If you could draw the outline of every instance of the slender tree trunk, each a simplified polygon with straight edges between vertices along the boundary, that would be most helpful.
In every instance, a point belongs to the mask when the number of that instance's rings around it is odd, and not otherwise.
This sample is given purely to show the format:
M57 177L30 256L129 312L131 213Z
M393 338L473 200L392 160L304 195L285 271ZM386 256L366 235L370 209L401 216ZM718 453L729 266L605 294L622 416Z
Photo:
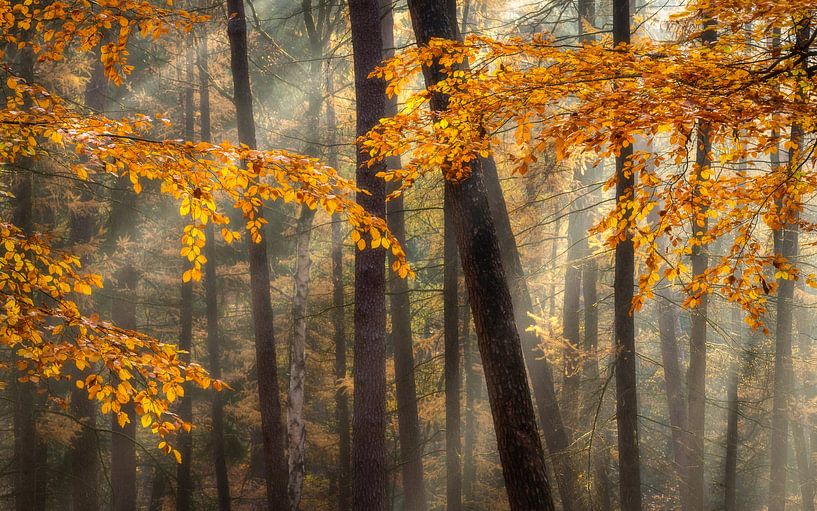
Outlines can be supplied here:
M287 487L288 483L288 471L285 453L285 437L282 420L273 324L273 314L269 286L269 272L266 241L262 239L256 243L248 236L248 244L253 323L255 336L259 399L262 423L261 427L266 473L267 504L270 511L288 509ZM256 148L256 141L248 63L246 20L243 0L228 0L228 35L231 53L231 65L239 142L252 148ZM260 210L257 215L260 220Z
M458 326L459 321L458 308L458 268L457 249L455 236L451 194L447 188L445 192L444 210L444 347L445 402L446 428L446 485L447 491L446 510L451 511L459 511L462 507L461 435L460 400L461 375L460 366L460 348Z
M113 511L135 511L137 499L136 477L137 473L136 468L135 419L131 421L121 428L114 413L111 418L112 437L111 444L111 480L113 496ZM135 297L138 280L138 274L135 268L127 266L117 272L115 278L114 297L111 307L111 320L119 327L132 330L136 328L136 306ZM128 403L122 406L122 411L130 417L134 417L135 413L133 403ZM133 195L125 191L126 196Z
M382 248L370 249L355 252L354 361L354 403L352 441L352 465L354 472L352 484L352 499L354 508L381 511L386 507L386 466L385 443L386 410L385 351L385 252ZM385 82L368 76L382 60L383 47L380 26L380 7L377 0L350 0L349 5L354 63L356 110L356 135L363 136L385 116ZM368 154L358 143L356 175L356 184L370 194L358 194L357 200L369 213L385 218L385 182L375 176L379 172L385 170L385 164L367 166Z
M476 428L476 404L480 394L481 384L477 368L478 356L470 331L471 320L469 303L466 296L462 314L462 332L465 374L465 423L463 457L463 495L466 506L474 506L474 490L473 486L476 479L476 465L475 454L477 433Z
M182 433L178 439L179 450L182 457L181 463L177 464L176 478L177 480L176 511L188 511L192 509L193 503L192 454L192 437L190 433ZM181 284L180 325L179 347L184 353L179 357L183 363L191 363L193 308L193 280ZM187 85L181 94L184 115L183 130L183 138L188 141L192 141L195 137L194 93L193 84L195 79L193 70L194 62L192 39L185 58L185 80ZM181 420L192 424L193 416L193 405L191 392L187 392L181 399L178 412Z
M12 394L14 398L13 421L14 445L14 467L13 492L16 511L44 511L46 497L47 457L47 447L44 441L36 432L37 412L38 401L32 383L20 382L15 375L12 387ZM13 191L14 199L12 217L13 223L27 235L34 234L34 189L35 185L34 170L35 160L25 157L18 164L18 173L14 176ZM34 80L34 55L30 49L24 47L18 55L19 60L15 70L24 79L31 84ZM25 30L23 37L31 37L30 32Z
M785 507L788 452L788 444L789 402L792 388L792 326L793 304L795 281L790 278L779 278L777 292L777 309L775 331L775 346L772 423L770 444L771 450L770 460L769 511L783 511ZM795 213L791 212L792 217L775 232L775 253L779 254L790 264L794 264L798 253L798 219ZM795 145L789 152L789 160L786 170L787 174L797 168L800 156L798 149L804 140L801 127L795 124L791 130L791 142ZM796 28L795 51L803 55L803 63L808 50L809 26L807 22L799 22ZM784 198L778 198L778 204L782 204Z
M798 420L794 420L792 424L792 434L798 471L798 477L803 511L814 511L814 484L810 467L809 456L809 452L804 432L804 428L800 417Z
M301 501L305 472L306 424L304 413L306 365L307 305L309 289L311 261L310 250L312 227L315 216L315 210L303 205L297 222L296 265L293 280L294 295L292 307L293 328L292 343L290 349L290 375L287 408L287 431L289 451L289 480L288 491L291 511L297 510ZM324 45L324 34L318 30L332 30L328 24L316 23L313 15L312 0L302 0L302 7L306 31L309 41L311 55L309 83L308 105L306 114L307 137L311 137L305 149L307 156L318 157L319 117L323 102L320 74ZM321 20L328 16L329 4L319 3L318 19Z
M641 509L640 464L638 430L638 410L634 318L631 311L634 289L634 248L629 223L632 217L630 210L626 210L623 220L626 229L624 239L617 244L615 250L614 307L616 398L616 413L618 434L620 503L622 511L636 511ZM616 201L619 206L634 194L635 178L632 172L625 171L625 164L633 151L631 145L622 149L616 160ZM613 0L613 44L629 44L631 19L629 0Z
M564 278L563 327L563 335L568 344L564 351L564 380L562 402L566 406L564 417L570 437L575 438L578 432L578 427L580 407L575 405L579 400L579 396L581 377L581 349L580 326L582 287L582 276L581 259L586 256L585 243L586 231L584 219L585 215L582 210L583 202L579 197L575 197L571 204L571 211L568 217L567 240L567 267Z
M332 320L334 333L335 355L335 376L338 383L347 378L346 353L345 305L343 281L343 240L340 223L333 219L331 236L332 284L333 293L332 297L333 309ZM338 511L347 511L351 509L350 480L351 468L350 447L351 443L350 432L348 396L345 389L338 386L335 395L336 417L339 440L339 456L337 472L338 500ZM326 108L328 137L327 144L329 148L328 163L334 168L338 169L337 124L333 96L334 92L331 69L327 68L327 82L326 89L329 100Z
M218 261L216 249L216 235L213 223L209 222L206 228L206 239L205 292L207 331L207 341L210 374L215 379L221 379L222 374L221 366L217 275ZM230 511L231 503L229 481L225 454L224 437L224 417L222 396L220 392L213 392L211 406L212 425L211 438L213 449L213 466L216 478L218 509L222 511ZM206 37L202 37L200 41L198 61L199 69L200 120L201 140L209 143L212 139L210 115L209 76L209 55Z
M415 366L411 325L411 308L408 281L395 275L390 280L390 307L394 352L395 380L400 450L400 462L404 499L404 510L409 511L423 511L427 508L423 467L423 445L418 412L418 402L414 372ZM384 55L384 59L394 55L394 27L392 2L381 0L381 27ZM406 239L405 214L403 195L387 202L389 228L402 244ZM386 98L386 115L391 116L397 113L397 97ZM387 161L388 168L400 168L401 164L398 156Z
M121 428L114 413L111 417L111 458L110 463L113 507L113 511L135 511L137 499L136 477L137 473L135 435L136 429L134 421L129 422ZM136 315L136 293L139 276L137 269L126 262L113 276L111 307L111 319L114 324L122 328L134 330L137 326ZM109 221L105 250L109 254L114 253L118 240L122 237L134 237L132 217L136 202L134 193L129 190L131 183L127 177L120 177L117 181L117 190ZM122 411L130 417L134 417L134 405L130 402L122 406Z
M737 453L739 442L739 432L738 428L739 412L738 390L739 384L738 364L734 364L730 377L727 395L728 408L727 417L727 425L724 486L724 507L725 511L737 511Z
M511 296L502 263L497 233L492 216L483 174L484 166L478 160L472 167L471 176L458 183L445 182L451 202L460 255L480 347L508 499L512 510L553 510L554 506L544 462L544 454L536 428L536 420L530 394ZM436 0L410 0L409 8L418 44L425 44L433 37L456 39L446 3ZM436 83L441 79L439 67L434 65L425 70L427 86ZM445 109L447 99L437 93L432 99L431 107L437 111Z
M167 483L165 475L157 463L154 467L149 505L149 511L163 511L165 497L167 489Z
M72 386L71 397L73 413L82 424L82 428L73 444L70 455L71 473L71 492L73 509L93 511L99 509L99 441L97 431L96 407L94 401L89 399L86 391ZM101 62L96 55L90 79L85 92L85 105L93 111L103 112L106 106L107 82ZM83 205L79 210L71 215L71 246L88 244L92 239L97 227L94 214ZM91 200L92 194L84 186L80 196L83 202Z
M664 371L665 384L672 439L673 455L679 482L679 499L682 509L688 509L688 502L687 451L685 437L687 430L687 410L684 402L682 373L679 362L679 355L677 337L677 330L678 314L673 304L668 299L661 299L658 304L658 318L662 363Z
M687 383L688 395L688 467L687 474L689 487L686 488L688 509L695 511L703 511L705 507L704 454L706 385L707 352L708 292L704 291L701 295L696 307L691 311L690 354ZM708 208L706 197L700 190L705 181L704 172L711 166L711 150L710 127L708 122L702 121L698 123L696 153L696 182L693 191L693 209L692 232L695 242L692 247L691 261L694 278L701 278L708 269L709 259L704 242L708 224L706 215ZM710 21L701 38L704 45L711 45L716 40L716 30Z
M288 490L290 507L293 511L298 509L302 495L304 476L306 428L304 413L304 393L306 365L307 303L309 288L309 271L312 263L309 252L311 241L311 232L315 211L303 205L297 223L296 264L293 281L294 295L292 307L293 327L293 335L290 353L290 377L287 407L287 429L289 449L289 485Z

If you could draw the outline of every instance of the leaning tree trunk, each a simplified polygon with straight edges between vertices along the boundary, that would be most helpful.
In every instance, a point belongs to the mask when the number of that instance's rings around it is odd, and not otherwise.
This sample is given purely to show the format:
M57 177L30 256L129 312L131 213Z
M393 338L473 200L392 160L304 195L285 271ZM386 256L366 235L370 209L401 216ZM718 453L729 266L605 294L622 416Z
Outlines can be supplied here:
M288 471L285 453L285 437L282 420L273 323L273 314L269 286L269 272L266 242L263 238L255 242L248 236L248 243L252 313L255 339L262 440L265 463L267 503L270 511L288 509L287 487L288 483ZM239 142L251 148L256 148L256 140L248 62L246 20L243 0L228 0L228 35L231 53L231 67ZM256 218L261 219L260 210Z
M206 240L205 291L208 353L210 374L215 379L222 379L221 365L218 297L216 237L213 222L209 222L206 228ZM211 440L213 447L213 466L216 478L218 509L222 511L230 511L231 506L229 480L226 461L224 439L224 416L221 392L213 392L211 408L212 422ZM199 49L199 61L200 127L202 141L208 142L212 140L210 115L209 76L209 56L206 37L201 37Z
M398 434L400 446L400 462L404 499L404 510L409 511L423 511L427 509L423 468L423 445L418 410L418 402L415 378L415 363L413 351L413 340L411 328L411 308L408 281L395 275L390 280L390 308L392 328L392 341L394 348L395 385L398 421ZM392 1L381 1L381 28L383 44L384 59L392 57L394 53L394 26ZM405 243L406 237L405 217L403 196L401 195L388 202L388 224L392 233L401 243ZM397 97L386 99L386 115L391 116L397 113ZM386 161L389 168L400 168L401 164L399 157L393 157Z
M352 499L354 508L381 511L386 508L386 465L385 442L386 408L385 347L385 251L381 248L355 251L354 358L354 402L352 440L352 464L353 470ZM383 45L380 27L380 8L377 0L350 0L349 5L354 63L356 111L356 135L363 136L385 116L385 82L369 76L381 62ZM370 193L358 193L357 200L369 213L385 218L385 182L375 175L385 169L385 164L367 165L368 153L361 144L357 144L356 180L358 187Z
M513 305L502 262L497 234L491 212L483 174L482 162L477 161L472 167L470 176L457 184L446 180L445 185L450 196L461 261L476 328L486 379L497 441L509 503L512 510L554 510L544 459L544 454L536 427L536 420L527 380L519 335L517 331ZM410 0L409 8L418 44L426 44L433 36L455 40L456 36L447 13L447 3L439 0ZM427 85L433 85L442 78L438 64L425 69ZM431 106L438 111L446 109L447 98L435 93Z
M634 247L629 223L633 221L631 210L625 210L622 221L624 228L624 239L618 242L615 249L614 308L616 397L616 412L618 435L620 503L622 511L641 511L640 465L638 430L638 410L634 319L631 309L634 293ZM622 148L616 159L616 203L621 208L635 190L635 179L633 172L625 172L625 164L633 152L632 145ZM629 0L613 0L613 44L629 44L631 19Z

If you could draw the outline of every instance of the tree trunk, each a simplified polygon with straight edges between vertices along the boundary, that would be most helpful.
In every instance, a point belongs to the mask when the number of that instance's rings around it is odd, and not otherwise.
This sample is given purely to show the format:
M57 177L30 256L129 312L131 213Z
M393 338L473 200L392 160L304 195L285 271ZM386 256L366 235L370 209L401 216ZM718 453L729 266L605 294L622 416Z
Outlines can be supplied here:
M677 329L678 315L674 305L667 299L661 299L658 303L658 318L662 363L664 371L665 386L671 431L674 463L679 482L679 500L682 509L687 509L689 493L687 471L688 466L685 437L687 433L687 410L684 402L682 373L679 363L679 355L677 337Z
M73 509L93 511L99 509L99 442L97 429L96 406L94 401L89 399L86 390L72 386L71 397L73 413L82 426L72 447L70 455L71 473L71 493ZM96 54L90 80L85 91L85 106L96 112L104 112L106 106L107 82L102 63ZM83 205L70 218L72 246L88 244L92 239L97 227L94 214ZM80 196L83 201L89 201L93 198L90 192L84 185ZM86 256L83 262L88 262Z
M615 250L614 307L616 398L616 413L618 434L620 503L622 511L636 511L641 509L640 466L638 431L638 410L634 319L631 309L634 291L634 248L629 225L632 217L631 210L626 210L622 219L626 229L624 239L617 244ZM631 145L622 149L616 160L616 203L620 206L634 193L635 179L632 172L625 172L625 164L633 151ZM613 41L615 45L630 43L630 24L631 20L629 0L613 0Z
M176 511L189 511L193 505L192 452L192 437L190 433L181 433L178 439L178 446L182 459L176 468L177 489L176 496ZM179 358L185 365L191 361L193 309L193 282L189 281L181 284L180 325L179 347L184 353ZM193 84L195 79L193 70L194 60L192 40L189 40L190 46L185 57L185 80L187 85L181 94L184 115L183 130L183 139L192 142L195 137L194 93ZM178 413L181 420L192 424L193 416L192 394L188 391L180 400Z
M390 307L394 353L395 379L400 449L400 462L404 499L404 510L409 511L423 511L427 508L423 467L423 444L418 413L418 403L414 370L413 340L411 328L411 308L408 281L393 275L390 281ZM383 43L384 59L392 57L394 53L394 31L393 9L391 1L381 1L381 28ZM389 228L401 243L405 243L406 237L404 202L402 195L387 203ZM397 97L386 98L386 115L391 116L397 113ZM388 168L400 168L401 164L398 156L387 160Z
M266 492L269 511L288 509L288 498L287 493L288 475L277 369L272 307L269 286L269 272L266 241L262 239L256 243L248 236L248 243L252 313L255 339L259 400L262 421L261 430L266 472ZM231 53L231 65L239 142L251 148L256 148L256 141L248 63L246 21L243 0L228 0L228 36ZM262 218L259 210L257 218Z
M724 488L724 507L725 511L737 511L737 453L739 442L739 432L738 428L739 412L738 390L739 382L738 364L736 363L733 368L730 377L727 395L728 408L727 415L727 423Z
M578 475L573 467L569 452L571 443L561 417L550 364L541 354L538 336L527 329L534 323L527 313L534 310L522 265L499 180L495 163L492 158L481 160L490 208L499 241L504 270L509 277L509 284L513 302L517 330L523 344L523 353L530 376L539 418L547 446L553 460L555 475L564 510L569 511L579 508ZM554 240L554 254L556 249Z
M809 452L804 432L804 427L800 419L792 422L792 435L794 443L798 473L798 477L802 504L801 509L804 511L814 511L814 491L812 473L810 467L809 456Z
M457 249L454 228L451 193L447 187L444 196L444 350L445 402L446 430L446 486L447 492L446 511L459 511L462 507L461 437L460 400L461 375L460 368L460 349L458 326L458 268Z
M333 219L331 237L332 283L332 297L333 309L332 320L334 333L335 355L335 375L337 383L347 378L346 353L345 305L343 281L343 240L340 223ZM350 434L348 396L345 389L339 386L335 391L336 417L339 440L339 456L337 472L338 500L338 511L349 511L351 507L350 482L351 467L350 448L351 441ZM328 163L334 168L338 169L337 124L333 96L335 91L332 85L331 69L328 69L326 91L328 98L326 113L328 138L327 143L329 148Z
M122 406L122 411L132 418L124 428L120 427L115 414L111 416L112 439L111 444L111 481L113 497L113 511L136 511L137 498L136 475L136 447L135 440L136 426L135 411L132 401ZM119 327L132 330L136 328L136 304L135 299L138 276L136 269L126 265L116 273L114 280L114 295L111 306L111 318L113 323ZM123 195L130 198L129 203L133 204L132 193L125 191ZM120 184L127 186L131 185L122 183L120 178ZM115 206L113 214L117 212ZM125 215L126 210L120 212ZM128 207L127 213L131 213Z
M206 240L205 290L207 333L207 341L210 374L215 379L221 379L222 375L221 366L217 274L218 262L216 248L216 235L213 222L209 222L206 228ZM229 483L224 444L224 417L222 396L220 392L213 392L211 406L212 424L211 439L213 447L213 462L216 479L218 507L219 511L230 511L231 504ZM206 37L201 37L199 51L200 128L202 141L210 142L212 138L210 116L209 75L209 56Z
M124 428L120 427L115 414L111 418L111 447L110 478L112 489L113 511L135 511L137 499L136 476L137 472L136 467L135 421L128 422ZM132 330L136 328L136 294L139 276L137 269L127 263L117 270L112 278L111 315L112 322L119 327ZM134 237L134 225L131 216L135 207L135 194L130 190L131 184L127 176L117 179L117 190L109 219L107 238L105 242L105 253L114 254L118 240L122 237ZM134 417L134 404L130 402L122 406L122 411L130 417Z
M567 241L567 266L564 279L563 326L563 335L568 345L564 350L564 379L562 401L565 412L563 416L571 439L577 437L580 408L577 404L579 400L581 373L581 347L580 329L582 282L581 260L586 254L586 229L584 223L585 214L582 210L583 202L579 197L575 197L571 204L571 210L568 216Z
M545 467L543 451L538 434L511 297L502 262L497 234L490 208L481 161L476 161L469 177L458 183L445 182L450 197L461 260L481 353L508 499L512 510L553 510L554 506ZM452 23L447 13L447 4L438 0L410 0L409 8L418 44L425 44L433 37L456 39ZM425 70L427 86L436 83L441 79L439 67L434 65ZM447 99L437 94L432 99L432 108L439 111L445 108Z
M465 390L466 394L465 401L465 425L463 455L463 495L466 506L474 506L474 491L473 486L476 479L476 466L475 453L477 432L476 427L476 403L480 396L481 384L477 369L478 355L470 334L471 317L469 305L466 298L463 308L462 317L462 333L464 357L465 379Z
M353 494L352 499L354 508L376 511L385 510L386 502L387 471L385 449L386 403L385 358L385 252L382 248L370 249L355 252L354 359L354 405L352 439ZM349 10L354 61L356 112L356 136L363 136L385 116L385 82L368 76L381 63L383 46L380 28L380 8L377 0L349 0ZM375 176L379 172L385 170L385 164L367 166L368 152L358 143L357 150L356 183L370 194L358 193L357 200L369 213L385 218L385 182Z
M795 281L790 278L778 278L776 323L775 328L775 347L773 393L773 403L770 444L771 450L770 460L769 511L781 511L785 510L788 449L789 400L791 395L792 353L792 318ZM792 212L788 222L775 232L775 253L781 255L788 263L793 265L798 254L798 219L796 214ZM803 139L801 127L795 124L791 130L791 141L794 145L789 154L789 162L785 172L793 172L797 168L800 155L797 148L802 144ZM809 32L808 23L800 21L796 28L796 39L794 51L802 54L805 63L805 55L808 50ZM782 196L777 203L783 204Z

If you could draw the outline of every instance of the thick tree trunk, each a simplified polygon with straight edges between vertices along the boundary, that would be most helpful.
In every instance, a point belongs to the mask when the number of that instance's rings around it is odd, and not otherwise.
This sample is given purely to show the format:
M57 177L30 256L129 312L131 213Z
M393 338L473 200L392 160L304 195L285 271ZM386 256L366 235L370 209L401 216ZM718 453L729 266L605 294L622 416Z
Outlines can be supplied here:
M269 272L266 240L262 239L257 243L247 236L249 257L252 317L255 337L259 400L262 421L261 430L266 472L267 505L270 511L288 509L287 487L288 483L288 471L285 453L285 437L282 420L273 324L273 314L269 286ZM231 53L231 65L239 142L252 148L256 148L256 141L248 63L246 21L243 0L228 0L228 35Z
M385 350L385 252L382 248L370 249L355 252L354 359L354 403L352 441L353 492L352 499L354 508L381 511L386 508L386 465L385 442L386 411ZM385 82L368 76L381 63L383 46L380 25L380 7L377 0L350 0L349 5L354 63L356 110L356 135L363 136L385 116ZM375 176L379 172L385 170L385 164L367 166L368 154L358 143L356 175L356 184L370 194L358 193L357 200L368 212L381 217L385 217L385 182Z
M519 252L518 251L494 160L490 158L481 161L490 207L501 249L504 270L508 276L513 303L517 330L521 338L526 365L529 371L538 414L547 446L554 464L554 471L564 510L580 509L579 504L578 476L574 467L568 451L571 444L567 431L563 423L554 385L551 366L541 354L538 336L527 329L534 323L527 313L534 310ZM579 403L573 403L577 408ZM554 240L554 254L556 249Z
M482 161L473 164L471 176L458 183L445 182L450 196L461 261L478 337L508 498L512 510L552 510L554 506L544 462L544 454L536 427L536 420L530 394L511 296L502 263L497 234L492 217L483 175ZM446 3L438 0L411 0L409 7L418 44L425 44L433 37L456 39ZM438 66L426 69L426 84L434 84L441 79ZM446 98L436 94L430 106L437 111L445 108Z
M221 366L217 274L218 262L216 248L216 235L213 223L209 222L206 228L206 239L205 292L207 331L207 345L209 357L209 370L212 377L220 380L222 376ZM212 392L211 419L212 423L211 440L213 447L213 466L216 478L218 509L222 511L230 511L231 503L229 481L225 455L224 434L224 416L221 392ZM209 79L209 56L206 37L202 37L199 48L199 57L200 127L202 141L208 142L212 140L210 113Z
M446 422L446 486L447 492L446 511L459 511L462 507L461 435L460 400L461 375L460 362L458 287L459 262L457 258L457 249L454 228L451 193L446 188L444 204L444 343L445 410Z
M332 320L334 333L335 355L335 375L337 383L347 378L346 355L345 303L343 281L343 240L340 223L333 219L331 237L332 283L332 299L333 309ZM351 469L350 446L351 442L350 433L348 396L345 389L338 386L335 395L336 417L339 440L339 455L337 471L338 503L338 511L347 511L351 510L350 479ZM338 169L337 124L333 97L334 91L331 70L328 69L326 90L329 99L326 108L328 137L327 144L329 148L328 163L334 168Z
M400 464L403 487L405 511L423 511L427 509L423 468L423 444L418 413L418 402L415 379L415 362L413 352L413 340L411 328L411 308L408 281L393 275L390 281L390 308L392 332L391 332L394 349L395 380L400 450ZM387 218L389 227L393 235L403 244L406 239L405 217L403 195L387 202L388 214ZM394 55L394 26L392 1L381 0L381 27L383 43L384 59L389 58ZM386 115L391 116L397 113L397 97L386 99ZM399 168L401 164L398 156L387 161L388 168Z

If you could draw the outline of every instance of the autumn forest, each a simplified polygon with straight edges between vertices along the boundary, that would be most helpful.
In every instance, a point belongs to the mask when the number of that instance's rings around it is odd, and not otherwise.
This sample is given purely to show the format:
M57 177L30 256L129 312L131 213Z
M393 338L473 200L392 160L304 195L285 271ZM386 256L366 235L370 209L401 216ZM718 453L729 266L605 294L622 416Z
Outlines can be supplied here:
M0 0L0 328L0 511L465 511L816 510L817 470L817 0Z

